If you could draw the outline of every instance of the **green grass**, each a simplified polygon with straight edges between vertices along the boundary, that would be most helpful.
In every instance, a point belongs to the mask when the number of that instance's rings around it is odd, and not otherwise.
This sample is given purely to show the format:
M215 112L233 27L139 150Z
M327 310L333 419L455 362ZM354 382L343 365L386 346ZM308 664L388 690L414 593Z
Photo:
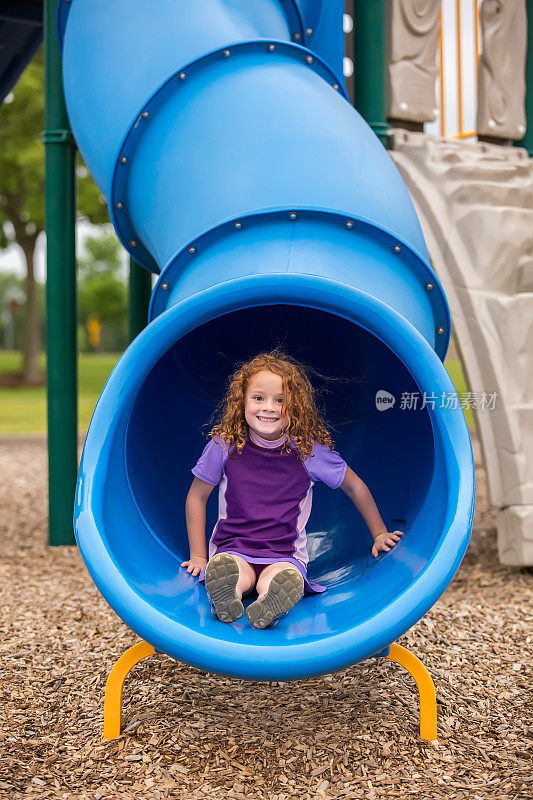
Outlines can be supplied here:
M0 435L35 434L44 434L46 430L46 387L5 388L0 386ZM118 358L119 354L80 354L78 368L79 395L78 400L78 421L80 433L87 430L96 403L104 385ZM0 350L0 374L20 371L21 362L19 353ZM45 355L40 357L40 366L43 372L46 366Z
M461 363L459 359L446 359L444 364L447 371L457 392L460 396L468 391L468 390ZM470 432L473 432L475 428L475 423L473 410L468 408L463 410Z
M44 387L33 387L14 389L0 387L0 435L33 434L43 434L46 430L46 393ZM104 385L118 358L118 354L82 354L79 358L79 396L78 401L79 431L86 432L96 403ZM458 393L466 392L467 388L460 361L456 358L445 361L446 368ZM0 351L0 375L20 370L20 356L17 352ZM474 427L473 411L466 409L465 414L470 430ZM44 354L40 360L41 369L45 370L45 359Z

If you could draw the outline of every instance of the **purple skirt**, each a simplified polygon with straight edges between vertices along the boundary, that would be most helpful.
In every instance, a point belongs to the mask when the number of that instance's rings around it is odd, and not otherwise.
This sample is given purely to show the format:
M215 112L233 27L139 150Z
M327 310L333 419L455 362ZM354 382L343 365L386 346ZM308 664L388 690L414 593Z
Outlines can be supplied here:
M292 557L276 558L261 558L245 555L234 551L222 549L218 550L213 555L224 552L231 555L236 555L240 557L248 563L254 568L257 578L264 567L269 564L276 563L280 561L289 562L295 566L301 573L304 580L304 594L316 594L325 592L328 588L317 583L308 580L306 567L297 559ZM199 576L199 583L205 583L205 568L203 568Z

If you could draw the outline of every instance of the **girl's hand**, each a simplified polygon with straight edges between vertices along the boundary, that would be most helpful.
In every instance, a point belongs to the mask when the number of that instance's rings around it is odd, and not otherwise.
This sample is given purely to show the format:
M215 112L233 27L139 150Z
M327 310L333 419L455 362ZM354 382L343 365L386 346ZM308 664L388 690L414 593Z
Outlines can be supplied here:
M208 561L206 558L194 556L188 560L181 563L181 567L187 567L187 572L195 576L199 575L202 569L207 565Z
M397 530L391 533L384 531L377 536L374 540L374 544L372 548L372 555L377 558L379 551L389 552L391 548L395 546L404 532Z

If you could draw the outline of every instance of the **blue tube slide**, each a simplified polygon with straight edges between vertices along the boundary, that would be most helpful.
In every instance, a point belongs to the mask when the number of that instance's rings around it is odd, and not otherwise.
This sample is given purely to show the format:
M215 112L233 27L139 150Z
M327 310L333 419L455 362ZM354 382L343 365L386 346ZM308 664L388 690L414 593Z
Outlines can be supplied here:
M289 680L332 672L384 651L431 607L452 579L467 546L473 519L474 475L471 445L463 413L443 365L450 334L450 317L444 293L432 269L413 205L396 168L376 137L346 99L341 82L342 43L331 20L341 20L343 3L299 0L161 0L148 12L145 0L70 0L59 7L59 34L63 52L65 94L72 127L82 155L105 196L121 242L144 267L160 275L152 296L149 324L122 356L101 395L86 439L76 496L75 527L80 551L98 589L121 618L157 650L204 670L256 680ZM277 344L310 365L340 452L371 489L387 527L406 531L400 544L376 560L370 555L371 537L362 518L345 495L317 484L309 527L310 577L329 587L325 595L306 597L272 629L254 631L245 619L227 626L211 614L204 587L178 565L189 556L183 505L212 414L235 364ZM208 530L216 520L216 497L208 503Z

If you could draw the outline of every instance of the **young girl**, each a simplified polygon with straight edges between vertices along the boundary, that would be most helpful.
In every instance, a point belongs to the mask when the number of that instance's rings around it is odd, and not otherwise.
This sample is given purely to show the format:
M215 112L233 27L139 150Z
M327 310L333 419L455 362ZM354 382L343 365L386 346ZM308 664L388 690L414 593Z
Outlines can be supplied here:
M242 597L256 587L258 598L247 607L246 616L254 628L265 628L286 614L305 593L325 592L327 588L308 581L306 568L308 561L305 527L311 511L313 483L320 480L333 489L340 488L348 495L362 515L374 539L372 553L376 558L380 551L388 551L399 541L400 531L388 532L369 490L333 448L333 441L316 408L313 389L302 366L292 358L277 350L257 356L234 372L224 401L220 422L211 429L211 439L192 471L195 476L186 499L186 518L191 557L180 565L204 582L213 611L220 621L232 623L244 615ZM209 543L209 563L207 558L205 534L206 502L215 485L219 485L219 517Z

